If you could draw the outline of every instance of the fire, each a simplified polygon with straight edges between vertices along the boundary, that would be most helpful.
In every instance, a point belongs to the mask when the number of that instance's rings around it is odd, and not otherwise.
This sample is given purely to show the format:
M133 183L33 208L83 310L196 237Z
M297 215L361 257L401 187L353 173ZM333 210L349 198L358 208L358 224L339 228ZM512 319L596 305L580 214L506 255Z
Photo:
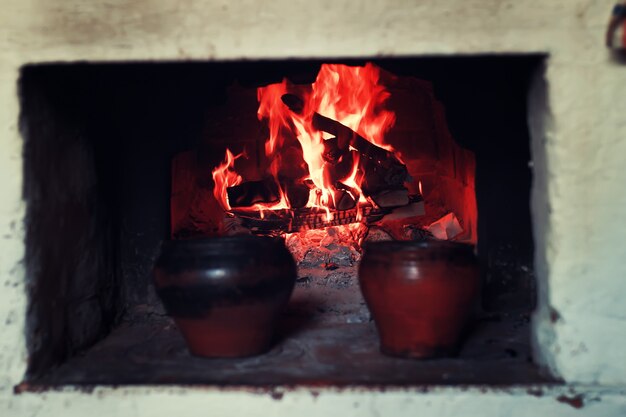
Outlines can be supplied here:
M395 122L395 114L383 107L390 94L379 82L380 69L370 63L360 67L349 66L338 64L323 64L315 81L311 86L292 86L286 78L283 82L258 88L257 95L259 105L257 115L260 120L267 120L269 136L265 144L265 154L269 161L273 161L269 170L278 187L280 198L276 203L258 203L250 208L259 211L292 208L288 194L283 188L279 174L281 166L281 149L296 137L309 173L303 177L292 180L300 184L310 183L309 199L305 207L322 209L326 211L328 221L332 220L332 209L340 209L346 201L356 203L357 211L366 200L361 187L364 175L360 167L361 154L336 132L324 131L334 129L323 126L327 118L349 128L363 138L377 146L392 152L392 148L384 142L385 134ZM242 155L235 156L227 149L224 162L213 171L215 185L214 194L225 210L230 210L226 188L242 183L242 178L234 171L234 161Z
M339 122L350 128L378 146L385 147L384 135L396 120L393 112L381 109L383 104L391 95L383 86L378 83L380 74L379 68L369 62L363 67L353 67L337 64L323 64L313 87L313 93L311 98L310 109Z
M236 156L229 150L227 148L224 162L215 168L212 173L213 179L215 184L213 192L215 197L224 210L230 210L231 208L228 201L227 188L239 184L243 181L242 177L234 171L234 161L244 155L243 153Z

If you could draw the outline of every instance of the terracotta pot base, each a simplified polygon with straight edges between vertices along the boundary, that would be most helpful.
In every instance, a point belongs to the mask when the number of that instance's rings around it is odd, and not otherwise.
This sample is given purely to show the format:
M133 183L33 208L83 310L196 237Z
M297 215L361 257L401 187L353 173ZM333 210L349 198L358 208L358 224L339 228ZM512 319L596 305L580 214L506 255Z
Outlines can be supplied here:
M274 325L280 311L287 303L296 279L296 268L293 259L280 239L247 237L235 237L169 242L165 244L154 271L154 279L157 291L169 315L173 317L192 354L204 357L242 357L260 354L270 349L274 333Z
M409 358L430 358L453 355L457 352L463 329L469 318L472 305L478 286L478 271L471 246L442 241L421 242L379 242L368 245L359 269L359 281L365 299L375 321L380 338L381 352L388 355Z
M448 347L435 347L414 345L407 349L402 350L398 350L381 345L380 348L381 353L390 356L402 358L417 359L433 359L453 356L456 353L457 349Z
M278 312L273 306L265 304L225 307L214 307L206 317L200 318L182 318L174 317L177 326L181 331L188 345L190 351L194 356L209 357L242 357L258 355L270 349L273 336L274 321Z

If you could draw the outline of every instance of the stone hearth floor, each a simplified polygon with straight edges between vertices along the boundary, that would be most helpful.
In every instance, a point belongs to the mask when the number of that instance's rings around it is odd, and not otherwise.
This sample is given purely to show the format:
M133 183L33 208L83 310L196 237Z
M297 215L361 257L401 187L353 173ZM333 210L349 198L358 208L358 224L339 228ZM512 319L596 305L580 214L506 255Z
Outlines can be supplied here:
M376 385L380 386L451 385L504 385L535 384L555 382L541 375L537 366L532 363L529 342L530 331L528 314L523 312L481 314L472 327L457 357L425 360L412 360L387 357L379 352L377 332L359 292L353 268L341 268L320 274L319 269L310 271L302 270L289 306L282 317L275 346L268 352L259 356L240 359L203 359L190 355L174 323L157 309L148 309L142 314L136 312L93 347L75 356L40 379L29 383L32 388L70 384L84 386L134 384L191 384L264 387L277 385L298 386L323 386Z

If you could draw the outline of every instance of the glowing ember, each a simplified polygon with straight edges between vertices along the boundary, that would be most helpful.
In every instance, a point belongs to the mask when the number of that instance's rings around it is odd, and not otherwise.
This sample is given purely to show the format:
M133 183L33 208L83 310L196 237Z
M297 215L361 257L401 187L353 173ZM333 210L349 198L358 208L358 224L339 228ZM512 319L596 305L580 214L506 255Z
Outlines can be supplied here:
M283 178L280 174L283 165L282 150L297 138L308 173L300 178L291 178L292 183L309 184L309 198L304 207L325 210L327 222L333 220L333 210L344 210L356 207L358 221L361 217L361 204L367 201L362 189L365 174L360 163L364 153L356 149L350 141L350 137L357 135L380 148L393 153L392 148L384 142L384 136L395 121L395 114L382 106L391 94L379 83L380 69L373 64L357 67L335 64L323 64L314 84L305 87L292 85L286 79L281 83L258 88L257 97L259 102L258 119L268 121L269 136L265 144L265 155L271 162L269 172L278 187L279 201L271 203L257 203L247 209L258 211L271 210L292 208ZM234 171L234 161L241 155L235 156L227 149L224 163L213 170L215 185L214 194L225 210L230 210L226 188L241 184L243 179ZM400 161L399 155L392 154Z

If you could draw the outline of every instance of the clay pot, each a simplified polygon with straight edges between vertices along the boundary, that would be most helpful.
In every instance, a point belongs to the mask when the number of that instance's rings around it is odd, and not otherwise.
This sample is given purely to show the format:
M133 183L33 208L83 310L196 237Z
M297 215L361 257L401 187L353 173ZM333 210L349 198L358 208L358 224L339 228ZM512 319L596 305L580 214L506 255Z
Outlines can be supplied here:
M479 274L472 245L433 240L420 242L400 242L388 241L367 243L359 269L359 281L362 292L376 324L380 338L380 346L382 353L393 356L420 358L447 356L455 352L463 329L468 320L479 286Z
M270 348L277 316L288 301L296 280L296 266L282 239L245 236L171 241L164 243L154 270L154 281L159 295L169 315L173 317L193 354L206 357L243 357L262 353Z

